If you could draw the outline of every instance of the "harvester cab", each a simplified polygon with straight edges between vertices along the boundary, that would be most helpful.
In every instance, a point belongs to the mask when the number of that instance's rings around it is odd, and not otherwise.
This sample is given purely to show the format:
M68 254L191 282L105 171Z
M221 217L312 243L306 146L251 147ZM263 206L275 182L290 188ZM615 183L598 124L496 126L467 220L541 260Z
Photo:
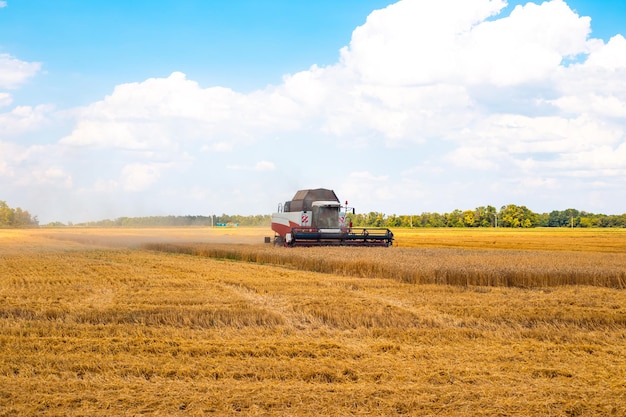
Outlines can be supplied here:
M325 245L350 246L391 246L393 241L393 233L387 228L353 228L351 223L347 219L347 214L351 211L354 215L354 209L350 209L347 204L343 207L333 190L319 188L319 189L299 190L291 200L279 205L277 212L272 214L272 229L275 233L274 241L276 245L293 246L321 246Z

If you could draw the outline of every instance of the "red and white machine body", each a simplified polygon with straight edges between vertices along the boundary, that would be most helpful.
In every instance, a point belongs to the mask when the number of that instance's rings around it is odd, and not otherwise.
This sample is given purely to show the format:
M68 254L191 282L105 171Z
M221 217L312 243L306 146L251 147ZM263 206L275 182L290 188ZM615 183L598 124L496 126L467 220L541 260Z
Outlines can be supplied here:
M277 212L272 214L272 229L275 233L275 243L280 245L291 246L346 245L363 246L391 246L393 239L393 234L389 229L375 228L352 228L351 224L347 223L347 205L342 207L333 190L323 189L299 190L292 200L279 205Z

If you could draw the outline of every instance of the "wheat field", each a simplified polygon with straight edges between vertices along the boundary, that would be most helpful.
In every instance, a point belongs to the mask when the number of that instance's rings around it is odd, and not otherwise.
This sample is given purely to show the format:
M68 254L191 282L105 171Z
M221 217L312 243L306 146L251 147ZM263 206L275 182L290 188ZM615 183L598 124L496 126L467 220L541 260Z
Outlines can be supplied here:
M551 416L626 415L626 295L623 284L626 232L545 231L523 232L395 231L398 245L391 248L277 248L259 243L268 231L253 229L74 229L0 230L0 416L45 415L288 415ZM511 274L508 280L496 278L505 271ZM452 281L465 270L465 280ZM484 284L473 282L483 274Z

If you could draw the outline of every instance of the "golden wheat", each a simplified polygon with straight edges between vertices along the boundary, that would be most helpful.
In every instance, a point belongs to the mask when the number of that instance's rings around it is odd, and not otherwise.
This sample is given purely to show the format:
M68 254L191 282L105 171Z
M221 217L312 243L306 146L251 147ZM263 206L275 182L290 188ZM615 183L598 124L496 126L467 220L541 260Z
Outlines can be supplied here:
M25 231L9 238L0 231L0 415L313 415L542 415L559 416L596 415L623 416L626 412L626 294L622 289L575 285L534 288L433 285L410 285L399 279L352 276L350 263L339 276L268 265L259 260L247 262L123 248L121 241L134 245L155 239L152 231L119 231L60 231ZM316 258L313 251L260 247L273 253ZM178 240L174 231L159 231L163 240L186 241L195 233L181 228ZM315 258L309 268L323 268L325 263ZM381 249L381 257L405 248ZM361 248L365 254L379 253L376 248ZM45 238L51 234L64 236L65 240ZM361 272L376 271L374 264Z
M616 288L626 288L626 253L545 251L491 250L436 248L346 248L328 247L284 249L267 246L202 244L192 243L147 243L142 246L148 249L216 258L286 266L302 270L374 278L389 278L409 283L422 284L529 287L546 287L564 285L589 285Z

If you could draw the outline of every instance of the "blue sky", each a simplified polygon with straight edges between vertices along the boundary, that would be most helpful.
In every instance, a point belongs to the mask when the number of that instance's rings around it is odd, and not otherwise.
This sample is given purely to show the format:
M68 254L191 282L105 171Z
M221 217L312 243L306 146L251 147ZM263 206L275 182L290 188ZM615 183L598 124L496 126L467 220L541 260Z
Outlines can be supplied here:
M0 50L21 57L25 60L43 62L45 74L38 80L32 80L31 85L48 91L52 99L64 99L70 105L81 105L85 99L98 100L116 84L159 76L167 76L175 71L181 71L204 86L221 85L240 91L249 91L280 83L284 74L297 72L313 64L328 65L336 62L339 49L349 42L352 30L363 22L372 10L386 6L390 2L379 0L360 0L305 2L242 0L223 2L195 0L177 1L136 0L131 2L107 1L102 2L21 0L8 3L0 18ZM84 95L77 91L70 96L58 97L54 84L65 84L68 77L80 85Z
M519 204L538 212L569 208L613 214L626 212L626 23L626 2L614 1L553 0L547 3L493 0L361 0L302 2L284 1L80 1L0 0L0 199L38 215L41 223L95 220L123 216L207 214L266 214L301 188L328 187L361 210L400 214Z

